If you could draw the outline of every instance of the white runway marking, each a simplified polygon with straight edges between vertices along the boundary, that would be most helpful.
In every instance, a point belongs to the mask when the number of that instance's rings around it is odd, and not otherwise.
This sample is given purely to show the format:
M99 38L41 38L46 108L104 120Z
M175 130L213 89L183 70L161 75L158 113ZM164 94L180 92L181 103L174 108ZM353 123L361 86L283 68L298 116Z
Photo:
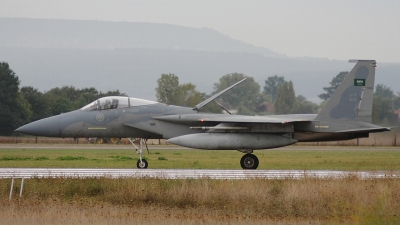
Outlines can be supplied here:
M147 178L170 179L197 179L201 178L218 179L252 179L256 178L261 179L302 179L309 178L326 179L331 178L335 179L344 178L350 176L356 176L361 179L382 178L400 178L400 172L382 171L376 171L372 172L368 171L360 171L356 172L340 171L310 170L311 171L291 170L209 170L187 169L146 169L142 170L138 169L102 169L80 168L70 169L72 168L0 168L0 178L49 178L53 177L78 178L92 178L97 177L120 178Z

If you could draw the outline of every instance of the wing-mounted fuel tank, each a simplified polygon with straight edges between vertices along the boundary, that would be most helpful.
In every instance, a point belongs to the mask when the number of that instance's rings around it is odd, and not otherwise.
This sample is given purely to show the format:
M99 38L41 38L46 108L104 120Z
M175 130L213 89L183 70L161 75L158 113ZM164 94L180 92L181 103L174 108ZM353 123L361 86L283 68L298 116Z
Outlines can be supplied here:
M272 134L229 133L201 133L199 134L192 134L181 136L176 137L166 140L170 143L182 146L199 149L222 150L245 149L267 149L272 148L281 147L293 144L298 141L289 137Z

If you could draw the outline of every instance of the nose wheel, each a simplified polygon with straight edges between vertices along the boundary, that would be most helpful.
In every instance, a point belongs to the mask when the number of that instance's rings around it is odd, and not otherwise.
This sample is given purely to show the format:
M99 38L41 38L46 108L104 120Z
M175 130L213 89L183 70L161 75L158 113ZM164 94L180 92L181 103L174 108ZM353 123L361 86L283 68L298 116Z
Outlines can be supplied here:
M134 143L134 141L130 138L128 138L128 139L135 148L136 150L136 152L139 156L139 160L137 162L137 168L141 169L145 169L148 168L148 164L147 160L145 160L142 156L142 152L143 144L145 144L148 152L150 155L150 153L147 146L147 139L139 138L134 140L139 142L139 147L137 147Z
M245 169L257 169L258 165L259 165L259 161L257 157L255 155L251 154L246 154L241 158L240 163L242 168Z
M137 162L137 168L142 169L146 169L148 166L148 162L144 159L140 160L140 158Z

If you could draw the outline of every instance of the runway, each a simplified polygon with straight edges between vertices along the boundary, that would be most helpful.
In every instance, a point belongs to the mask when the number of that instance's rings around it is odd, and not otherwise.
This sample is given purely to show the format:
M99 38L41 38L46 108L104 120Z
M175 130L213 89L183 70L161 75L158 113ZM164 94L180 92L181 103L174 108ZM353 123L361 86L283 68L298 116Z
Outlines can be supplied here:
M359 171L355 172L343 171L315 170L228 170L184 169L147 169L143 170L135 169L110 169L72 168L0 168L0 178L10 178L14 177L27 178L65 177L76 178L102 177L117 178L146 178L169 179L197 179L201 178L218 179L252 179L256 178L265 179L296 179L315 178L320 179L337 178L337 179L355 175L361 179L384 178L400 178L400 171ZM86 144L52 145L44 144L0 144L0 149L134 149L129 145L108 145ZM317 151L336 150L340 151L373 149L374 150L391 150L398 151L400 148L392 147L373 147L335 146L289 146L287 147L279 148L279 150L298 150L302 151L307 150ZM150 150L189 150L191 149L172 145L149 145Z
M380 171L359 171L355 172L343 171L336 171L314 170L307 171L295 170L216 170L182 169L105 169L77 168L73 169L67 168L0 168L0 179L3 178L57 178L61 177L66 178L99 178L103 177L108 178L144 178L167 179L198 179L202 178L213 179L308 179L312 178L317 179L337 179L355 176L360 179L393 178L400 178L400 172Z

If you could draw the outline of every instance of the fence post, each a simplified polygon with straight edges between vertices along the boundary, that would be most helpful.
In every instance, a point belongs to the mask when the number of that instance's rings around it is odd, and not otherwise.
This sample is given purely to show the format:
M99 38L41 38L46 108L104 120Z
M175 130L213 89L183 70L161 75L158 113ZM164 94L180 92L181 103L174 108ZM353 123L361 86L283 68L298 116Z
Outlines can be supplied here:
M20 189L19 202L20 202L22 195L24 184L24 177L12 177L12 181L10 191L9 200L10 202L12 198L12 194L14 183L14 179L22 178L21 179L21 184Z
M10 190L9 201L11 201L12 197L12 192L14 184L14 178L12 178L11 186Z

